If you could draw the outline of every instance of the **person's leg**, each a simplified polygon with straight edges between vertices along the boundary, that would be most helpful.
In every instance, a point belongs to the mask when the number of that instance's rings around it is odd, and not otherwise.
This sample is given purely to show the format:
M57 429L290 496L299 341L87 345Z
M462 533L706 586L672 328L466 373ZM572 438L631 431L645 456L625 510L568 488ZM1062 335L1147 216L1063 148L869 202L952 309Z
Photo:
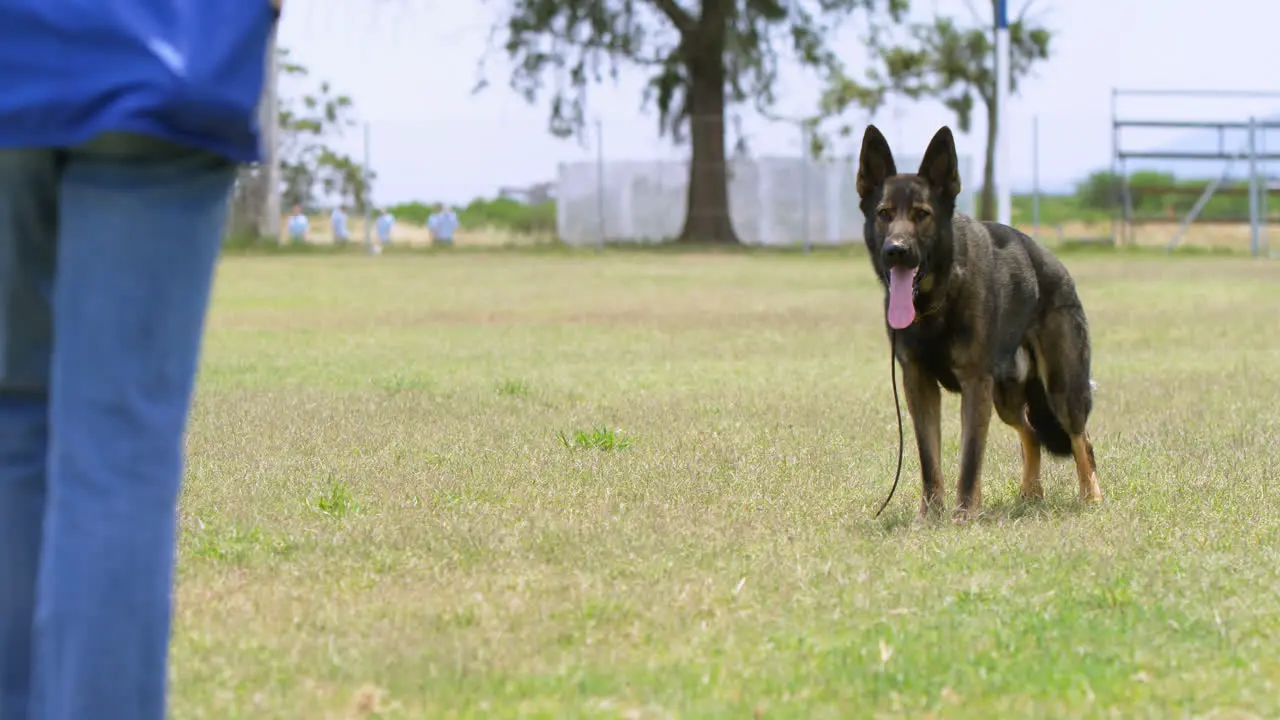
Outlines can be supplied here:
M37 150L0 150L0 720L27 720L31 683L32 637L36 581L45 506L48 423L47 393L52 339L51 298L56 248L58 174L55 153Z
M176 510L183 469L183 442L213 274L224 225L235 166L211 155L135 136L112 135L70 152L60 186L58 267L54 292L54 349L51 366L49 484L35 623L36 671L34 708L40 720L101 719L159 720L164 717L176 531Z

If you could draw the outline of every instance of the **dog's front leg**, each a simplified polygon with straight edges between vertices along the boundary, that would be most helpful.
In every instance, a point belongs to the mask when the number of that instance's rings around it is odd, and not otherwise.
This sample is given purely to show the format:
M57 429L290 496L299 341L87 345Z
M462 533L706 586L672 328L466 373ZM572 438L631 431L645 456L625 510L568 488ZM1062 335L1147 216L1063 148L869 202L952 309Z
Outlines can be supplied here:
M963 519L977 512L981 505L981 479L985 448L993 406L994 383L990 375L961 382L961 410L962 420L960 472L957 489L958 498L957 519Z
M940 463L941 427L941 392L938 382L924 371L916 362L902 363L903 373L903 384L909 413L911 417L917 443L922 474L922 497L920 512L922 518L933 512L941 511L943 502L942 489L943 485Z

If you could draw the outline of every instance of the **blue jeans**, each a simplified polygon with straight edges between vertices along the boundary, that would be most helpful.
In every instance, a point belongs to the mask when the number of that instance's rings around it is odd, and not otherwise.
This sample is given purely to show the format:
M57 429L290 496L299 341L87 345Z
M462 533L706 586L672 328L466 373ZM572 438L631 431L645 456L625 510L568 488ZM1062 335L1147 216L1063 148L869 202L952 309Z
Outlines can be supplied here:
M151 720L164 718L179 493L183 469L183 444L210 290L235 169L229 162L205 153L138 136L109 135L68 150L0 150L0 720Z

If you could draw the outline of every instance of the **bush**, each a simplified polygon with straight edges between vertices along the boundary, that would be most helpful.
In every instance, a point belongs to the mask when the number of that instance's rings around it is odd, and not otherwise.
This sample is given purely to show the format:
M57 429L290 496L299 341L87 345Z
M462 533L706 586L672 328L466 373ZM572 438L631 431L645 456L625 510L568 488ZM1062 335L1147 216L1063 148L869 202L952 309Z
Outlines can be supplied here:
M556 207L554 202L548 202L535 205L530 205L503 198L489 201L478 199L473 201L459 213L459 219L464 225L497 227L525 233L539 233L554 232L556 228Z
M556 207L553 201L530 206L504 197L491 200L477 199L458 210L459 220L463 227L491 227L526 233L554 233L556 229ZM424 225L437 204L414 201L393 206L388 209L400 221L417 225Z
M429 215L434 211L434 206L418 201L403 203L386 208L395 216L397 221L417 225L425 225Z
M1095 210L1107 210L1117 205L1120 191L1120 185L1118 175L1109 171L1104 170L1092 173L1084 180L1076 185L1076 198L1080 207Z
M1128 179L1132 209L1137 217L1160 217L1179 218L1189 211L1203 191L1213 180L1207 179L1179 179L1169 173L1150 171L1138 171L1131 174ZM1075 199L1081 209L1110 212L1119 209L1121 202L1118 176L1108 171L1097 171L1077 185ZM1246 191L1249 181L1241 179L1224 182L1202 210L1200 217L1204 219L1241 219L1247 217L1249 201Z

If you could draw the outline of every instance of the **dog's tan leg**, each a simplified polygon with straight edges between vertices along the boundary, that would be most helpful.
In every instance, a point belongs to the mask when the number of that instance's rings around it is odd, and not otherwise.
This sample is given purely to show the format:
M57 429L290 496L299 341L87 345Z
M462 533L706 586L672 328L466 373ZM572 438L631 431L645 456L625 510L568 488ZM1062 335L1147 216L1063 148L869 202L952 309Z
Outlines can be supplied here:
M1071 437L1073 457L1078 477L1081 500L1088 504L1094 504L1102 502L1103 496L1096 469L1096 461L1093 447L1086 432Z
M986 443L993 407L993 395L994 381L990 376L961 383L961 418L962 422L960 471L957 488L958 499L957 520L963 520L977 513L981 506L981 476Z
M996 412L1001 421L1013 428L1018 433L1022 450L1023 468L1020 495L1024 500L1034 500L1043 498L1043 488L1040 480L1042 449L1028 418L1024 387L1019 383L1005 381L996 383L994 390Z
M1021 442L1023 463L1023 470L1019 496L1025 500L1043 500L1044 492L1040 477L1041 471L1041 448L1033 430L1027 422L1017 428Z
M903 369L903 387L916 438L922 474L922 499L919 513L922 518L926 517L932 512L939 512L943 506L942 479L940 464L941 434L941 392L937 381L915 364L909 362Z

